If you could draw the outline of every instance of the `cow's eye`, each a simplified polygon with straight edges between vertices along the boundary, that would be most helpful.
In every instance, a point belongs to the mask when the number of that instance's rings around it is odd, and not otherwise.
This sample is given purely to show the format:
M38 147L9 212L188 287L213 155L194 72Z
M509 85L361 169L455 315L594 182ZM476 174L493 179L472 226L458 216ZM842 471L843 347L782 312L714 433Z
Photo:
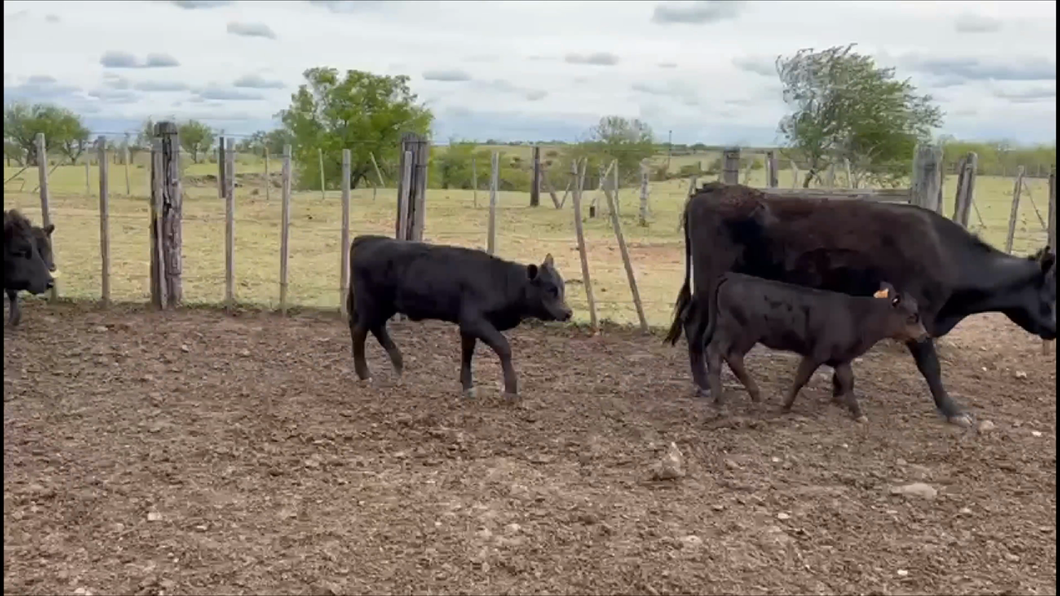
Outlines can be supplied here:
M559 293L558 288L554 287L550 287L548 290L549 297L558 298Z
M918 314L919 313L913 313L915 314L910 315L908 319L910 324L915 324L919 322L920 318Z

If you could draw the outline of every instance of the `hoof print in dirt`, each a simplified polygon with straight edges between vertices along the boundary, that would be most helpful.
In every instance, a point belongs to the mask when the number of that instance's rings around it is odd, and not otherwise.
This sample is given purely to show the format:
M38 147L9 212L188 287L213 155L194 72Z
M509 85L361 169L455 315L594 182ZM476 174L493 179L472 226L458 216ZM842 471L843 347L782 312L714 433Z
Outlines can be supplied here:
M675 480L682 478L686 475L685 464L683 455L675 443L671 442L666 454L660 460L655 462L651 467L651 478L656 481Z

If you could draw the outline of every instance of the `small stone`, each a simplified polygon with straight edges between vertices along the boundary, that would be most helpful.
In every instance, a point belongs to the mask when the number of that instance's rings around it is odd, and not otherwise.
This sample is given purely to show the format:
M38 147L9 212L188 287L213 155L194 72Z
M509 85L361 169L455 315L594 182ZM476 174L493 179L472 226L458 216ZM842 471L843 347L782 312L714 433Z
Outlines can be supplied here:
M1015 378L1023 380L1028 378L1028 373L1024 371L1016 371L1014 374Z
M783 521L789 520L791 517L789 514L781 512L776 515L777 519Z
M151 522L162 521L162 513L152 511L147 514L147 521Z
M961 515L969 516L973 514L973 511L969 508L965 507L958 510Z
M979 423L978 428L979 433L986 433L995 430L996 426L992 421L988 420L984 420Z
M909 575L909 571L908 571L904 569L898 569L896 574L900 577L906 577Z
M896 464L899 466L905 466L909 463L907 461L901 458L896 459Z
M714 511L723 511L726 507L722 504L718 503L711 506Z
M108 327L101 325L99 326L93 327L96 332L104 333L108 331Z
M683 548L689 549L693 549L698 548L702 546L703 542L701 538L695 535L688 535L681 538L680 541Z
M516 523L510 523L505 526L505 531L510 534L514 534L518 533L521 529L520 525Z
M675 443L671 442L666 455L652 466L652 478L655 480L674 480L685 476L684 461L683 456Z
M240 355L245 357L249 357L252 353L247 349L243 349L240 351Z
M1022 559L1018 555L1011 553L1006 553L1004 556L1006 560L1006 561L1014 563L1018 562Z
M900 495L910 497L917 497L932 500L937 496L937 490L931 486L927 484L919 482L915 482L907 485L892 487L890 491L892 495Z
M770 458L773 463L778 463L781 461L779 457L774 457L776 456Z
M73 593L78 596L92 596L92 592L88 589L83 587L78 587L80 588L75 589Z
M188 345L184 344L182 344L180 348L182 352L186 353L190 352L190 349Z
M724 462L725 467L730 470L737 470L741 468L734 460L730 459L726 459Z
M1039 431L1032 431L1031 434L1032 436L1037 438L1042 436L1042 433Z

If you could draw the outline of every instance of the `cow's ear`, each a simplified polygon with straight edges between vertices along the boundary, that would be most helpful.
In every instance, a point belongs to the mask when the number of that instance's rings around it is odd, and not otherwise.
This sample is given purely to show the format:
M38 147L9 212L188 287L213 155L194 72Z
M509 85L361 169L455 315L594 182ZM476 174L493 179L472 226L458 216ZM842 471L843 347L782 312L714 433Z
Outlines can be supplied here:
M46 234L50 236L54 230L55 228L54 224L49 224L45 226L44 226L43 230Z
M548 268L552 268L554 267L554 263L552 255L548 253L545 258L543 262L543 266Z
M1042 271L1047 273L1055 265L1056 259L1056 255L1048 246L1043 252L1039 259L1039 263Z
M533 264L529 264L527 267L527 275L529 280L533 281L537 279L539 273L539 269L537 265Z

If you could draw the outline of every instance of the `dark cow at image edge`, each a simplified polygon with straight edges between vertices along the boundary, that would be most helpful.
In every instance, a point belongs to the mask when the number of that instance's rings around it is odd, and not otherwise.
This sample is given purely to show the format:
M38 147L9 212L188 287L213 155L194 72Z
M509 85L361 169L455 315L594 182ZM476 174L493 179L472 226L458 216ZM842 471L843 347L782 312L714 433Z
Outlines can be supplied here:
M51 245L51 235L56 227L50 224L42 227L32 225L29 219L16 210L4 211L4 289L10 303L9 324L16 327L22 318L17 295L19 291L26 291L32 294L39 295L52 288L55 282L52 273L56 270Z
M370 331L387 353L397 374L403 371L402 355L385 328L393 314L403 314L413 321L434 319L459 325L461 340L460 382L465 396L473 396L471 364L477 341L482 341L498 355L502 367L505 396L515 397L518 392L510 345L501 332L516 327L523 319L534 318L546 321L568 321L572 314L564 299L564 282L549 254L540 265L524 265L504 260L475 249L397 240L375 234L355 237L350 247L350 285L347 295L347 309L356 375L362 380L370 379L370 375L364 352L366 336Z
M681 217L685 232L685 279L676 302L674 319L665 340L673 344L685 333L694 385L698 394L707 395L704 335L708 320L705 298L713 292L719 277L728 271L859 296L871 296L885 280L916 300L929 339L905 342L928 385L938 411L953 423L968 424L971 419L948 394L943 384L934 339L947 335L966 316L990 312L1001 312L1023 329L1048 341L1056 338L1055 304L1056 300L1055 254L1046 247L1028 258L1009 255L995 249L953 221L916 206L865 201L816 199L801 197L771 197L746 186L713 182L703 185L687 202ZM833 386L838 389L840 382L833 374Z

